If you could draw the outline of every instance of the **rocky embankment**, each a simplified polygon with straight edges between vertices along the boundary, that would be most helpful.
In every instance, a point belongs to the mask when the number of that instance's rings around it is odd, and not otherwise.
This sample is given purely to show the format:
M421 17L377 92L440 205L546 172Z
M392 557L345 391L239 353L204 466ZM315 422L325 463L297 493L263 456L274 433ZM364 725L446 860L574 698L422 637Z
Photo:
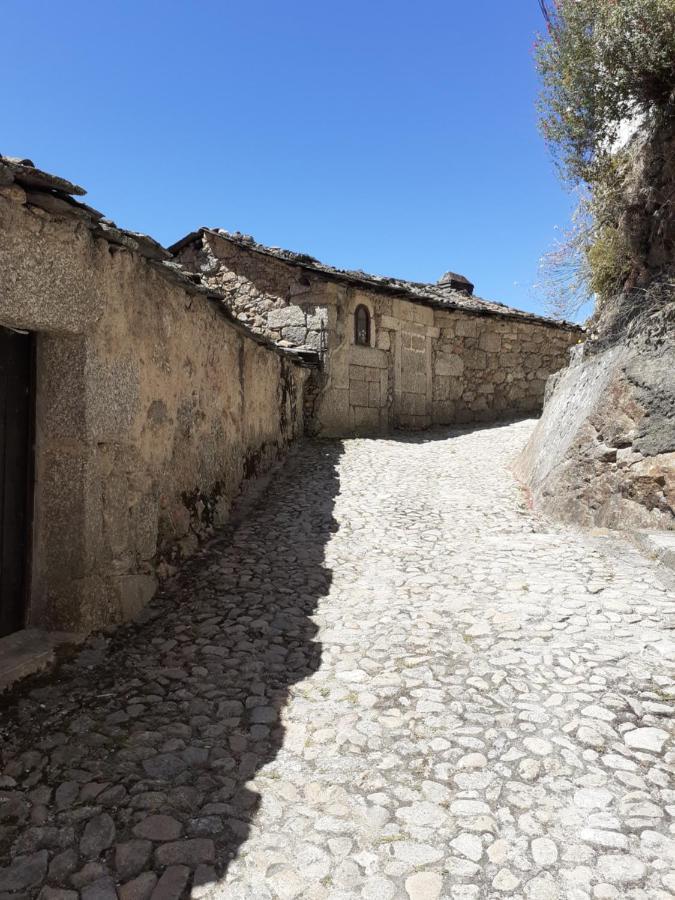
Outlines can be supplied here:
M550 378L542 417L517 463L515 472L533 493L535 505L558 518L583 525L626 529L675 530L675 301L662 295L655 307L626 326L619 315L614 317L614 327L602 331L599 337L573 349L570 366Z

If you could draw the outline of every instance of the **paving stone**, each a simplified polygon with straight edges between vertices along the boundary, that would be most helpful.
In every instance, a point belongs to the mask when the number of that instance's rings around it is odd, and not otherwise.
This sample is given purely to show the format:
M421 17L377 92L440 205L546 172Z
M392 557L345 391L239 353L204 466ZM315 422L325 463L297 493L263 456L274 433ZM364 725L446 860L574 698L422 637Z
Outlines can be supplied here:
M109 873L106 866L100 862L89 861L81 869L70 876L70 884L74 887L80 889L89 884L107 877Z
M545 874L537 877L528 881L524 887L525 896L530 900L557 900L562 895L552 876Z
M492 880L492 887L496 890L502 892L513 892L520 882L520 880L516 875L506 868L501 868L496 874Z
M668 733L660 728L648 727L634 729L625 733L623 739L627 746L633 749L638 750L650 751L656 753L660 753L669 737Z
M152 852L152 843L147 840L134 840L118 844L115 848L115 867L119 880L127 881L146 869Z
M78 900L78 893L75 891L47 886L44 886L40 892L37 900Z
M628 838L620 832L591 828L582 828L579 839L597 848L614 849L620 850L627 849L628 845Z
M163 842L176 840L180 837L183 829L181 822L171 816L160 814L146 817L134 827L133 832L136 837L150 840Z
M173 753L162 753L144 760L142 764L144 769L148 776L160 779L169 779L185 770L188 764L185 760Z
M117 892L114 880L111 877L107 876L90 883L81 889L80 896L82 900L117 900Z
M647 870L645 864L634 856L626 854L627 855L606 855L600 856L597 862L598 873L602 879L610 883L615 883L623 885L630 885L639 883L644 879Z
M462 833L450 842L455 851L465 856L474 862L478 862L481 858L483 854L483 846L480 837L474 834Z
M197 838L162 844L155 852L155 859L160 866L172 866L187 865L194 868L201 863L213 863L215 859L215 846L212 840Z
M167 868L159 879L151 895L151 900L180 900L190 880L190 870L187 866L179 865L172 865Z
M41 883L46 875L49 855L45 849L34 854L25 856L19 856L7 867L0 869L0 891L10 892L33 888Z
M548 867L553 865L558 859L558 849L554 841L549 838L544 837L540 838L533 838L531 846L532 856L536 864L540 867Z
M52 682L48 678L5 705L0 791L0 842L8 855L0 872L0 900L33 900L43 889L98 892L107 900L115 884L120 900L227 898L231 900L368 900L518 898L522 900L662 900L673 892L673 719L666 714L675 691L671 662L673 581L668 572L618 536L570 529L533 514L512 477L510 463L533 427L526 421L504 425L300 445L274 477L264 498L167 580L139 620L108 634L92 635Z
M443 885L443 880L440 874L433 872L419 872L407 878L405 882L405 887L410 900L436 900L440 897Z
M191 898L197 900L208 895L214 888L218 882L218 877L215 868L201 863L197 868L193 876L191 894Z
M157 875L153 872L148 871L125 883L118 888L118 893L120 900L147 900L151 897L158 880Z
M116 832L114 821L106 812L89 819L86 824L83 835L80 841L80 852L86 858L93 858L98 856L113 844Z

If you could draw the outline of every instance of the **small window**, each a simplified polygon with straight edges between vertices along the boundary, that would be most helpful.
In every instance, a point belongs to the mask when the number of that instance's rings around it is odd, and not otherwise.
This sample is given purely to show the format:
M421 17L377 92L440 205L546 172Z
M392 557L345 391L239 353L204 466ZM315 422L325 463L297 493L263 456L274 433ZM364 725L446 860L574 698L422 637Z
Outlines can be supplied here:
M370 313L366 306L360 304L355 311L355 343L359 345L370 346Z

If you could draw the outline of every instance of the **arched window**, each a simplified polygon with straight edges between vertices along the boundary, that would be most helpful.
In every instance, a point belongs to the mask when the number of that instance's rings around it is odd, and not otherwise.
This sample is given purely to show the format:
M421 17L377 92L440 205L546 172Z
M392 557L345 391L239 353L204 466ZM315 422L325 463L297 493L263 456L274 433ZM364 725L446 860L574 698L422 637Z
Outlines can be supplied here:
M355 311L355 343L359 345L370 346L370 314L368 308L363 305L358 305Z

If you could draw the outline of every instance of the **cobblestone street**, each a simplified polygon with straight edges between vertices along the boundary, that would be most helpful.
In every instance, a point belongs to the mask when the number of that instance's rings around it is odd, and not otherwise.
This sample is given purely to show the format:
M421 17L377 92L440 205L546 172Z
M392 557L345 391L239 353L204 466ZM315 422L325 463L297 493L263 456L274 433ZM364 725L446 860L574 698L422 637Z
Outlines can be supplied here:
M411 437L307 444L297 450L255 510L184 568L134 624L92 638L50 678L21 687L5 700L0 715L0 899L91 900L203 897L231 900L413 900L670 898L675 895L675 803L673 719L675 692L675 595L673 575L613 535L575 532L534 516L509 467L534 423Z

